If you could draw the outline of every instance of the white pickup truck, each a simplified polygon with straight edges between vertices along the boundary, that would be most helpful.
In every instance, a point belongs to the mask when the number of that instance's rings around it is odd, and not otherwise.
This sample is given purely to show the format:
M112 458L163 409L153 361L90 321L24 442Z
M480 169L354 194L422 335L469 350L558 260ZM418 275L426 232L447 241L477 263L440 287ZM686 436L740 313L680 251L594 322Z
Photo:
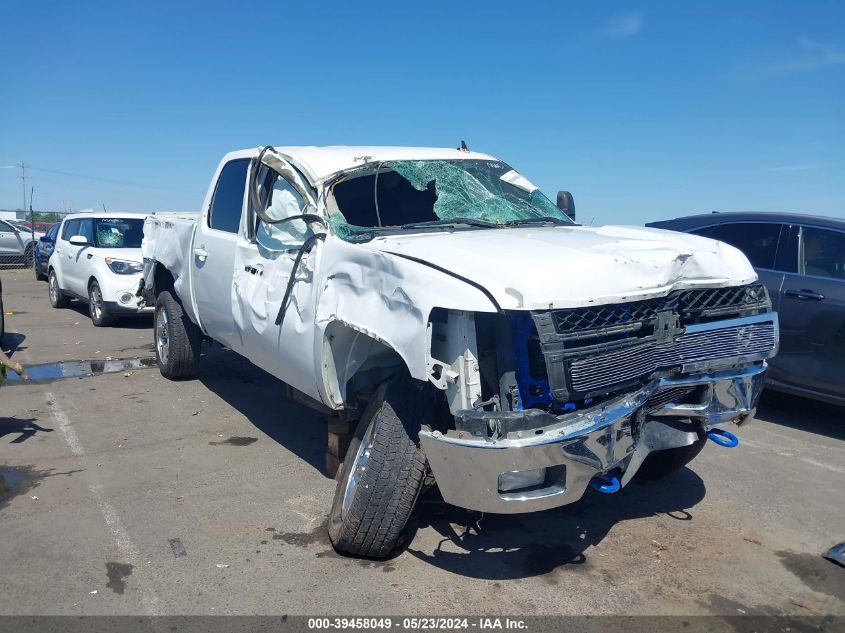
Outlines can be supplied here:
M613 493L635 476L661 477L696 457L708 437L728 446L737 438L715 425L740 424L754 414L767 362L778 347L777 317L747 258L730 245L696 236L646 228L578 226L517 171L492 156L464 150L386 147L267 147L230 153L220 162L198 217L147 217L143 234L145 273L139 294L156 307L155 344L161 374L174 379L194 374L202 340L215 340L238 352L320 406L359 421L341 470L329 522L329 535L337 550L366 557L386 557L395 549L422 487L435 481L447 503L493 514L531 512L575 502L591 487Z

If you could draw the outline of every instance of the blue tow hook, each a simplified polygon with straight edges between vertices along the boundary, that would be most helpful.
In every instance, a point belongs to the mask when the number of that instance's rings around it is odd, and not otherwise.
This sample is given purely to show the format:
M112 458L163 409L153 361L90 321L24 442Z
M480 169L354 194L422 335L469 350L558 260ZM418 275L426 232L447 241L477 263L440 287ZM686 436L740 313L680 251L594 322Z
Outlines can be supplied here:
M610 475L605 476L599 475L590 480L590 486L601 493L610 494L620 491L621 486L620 480L616 476Z
M719 446L730 448L736 447L739 443L739 439L733 434L722 429L715 428L707 431L707 437Z

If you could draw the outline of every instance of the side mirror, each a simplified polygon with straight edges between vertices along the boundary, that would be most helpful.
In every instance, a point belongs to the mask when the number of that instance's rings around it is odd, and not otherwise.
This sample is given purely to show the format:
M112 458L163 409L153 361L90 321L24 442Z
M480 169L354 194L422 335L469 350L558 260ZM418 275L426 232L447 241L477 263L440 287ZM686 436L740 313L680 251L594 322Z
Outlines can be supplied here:
M572 195L569 191L559 191L557 194L557 201L556 206L575 223L576 217L574 199Z
M69 238L70 245L71 244L80 246L84 246L90 244L87 238L81 235L75 235Z

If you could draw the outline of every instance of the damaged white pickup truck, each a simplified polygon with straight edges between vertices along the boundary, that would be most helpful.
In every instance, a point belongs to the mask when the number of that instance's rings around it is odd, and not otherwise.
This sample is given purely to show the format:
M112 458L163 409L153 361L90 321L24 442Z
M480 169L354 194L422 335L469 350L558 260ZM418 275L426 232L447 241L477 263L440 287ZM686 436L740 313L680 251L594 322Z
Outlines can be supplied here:
M219 164L199 217L148 217L143 242L145 274L139 294L156 307L155 346L161 373L170 379L190 376L196 369L201 341L211 339L231 348L321 406L360 421L343 464L329 522L330 537L337 550L368 557L387 557L397 545L422 487L435 481L447 503L493 514L532 512L578 501L590 485L606 493L617 490L637 474L657 478L682 466L698 455L708 435L726 445L736 438L715 425L740 424L754 413L768 359L778 350L778 324L767 294L744 255L729 245L696 236L638 227L579 227L510 166L492 156L463 150L373 147L267 147L230 153Z

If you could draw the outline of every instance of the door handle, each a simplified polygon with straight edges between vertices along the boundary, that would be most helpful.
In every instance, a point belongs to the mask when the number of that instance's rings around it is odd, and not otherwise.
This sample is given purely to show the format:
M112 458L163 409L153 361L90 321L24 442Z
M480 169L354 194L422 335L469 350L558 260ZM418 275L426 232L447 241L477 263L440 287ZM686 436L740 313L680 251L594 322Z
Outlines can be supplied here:
M785 295L796 298L803 301L820 301L824 299L824 295L811 290L805 289L797 290L791 289L784 292Z
M94 256L90 253L86 255L87 259L90 259Z
M208 252L202 247L198 247L200 248L194 248L193 254L197 257L203 261L208 257Z

